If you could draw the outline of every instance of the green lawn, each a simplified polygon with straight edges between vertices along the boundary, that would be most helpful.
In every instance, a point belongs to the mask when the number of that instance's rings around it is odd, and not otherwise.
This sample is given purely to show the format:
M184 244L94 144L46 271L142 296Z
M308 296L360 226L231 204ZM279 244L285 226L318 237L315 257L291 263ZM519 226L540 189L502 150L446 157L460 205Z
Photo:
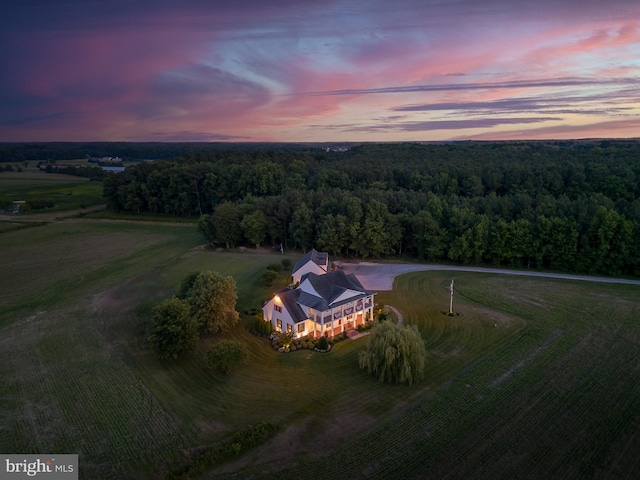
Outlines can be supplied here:
M37 209L30 213L57 212L76 209L98 205L105 202L102 196L102 184L98 182L92 182L85 178L68 175L38 172L0 172L0 202L9 201L47 200L53 201L53 206L45 210Z
M625 477L640 468L633 452L640 446L640 362L637 358L640 287L463 273L456 274L455 317L445 317L451 273L421 272L398 277L394 291L378 294L376 302L397 306L407 323L418 325L429 349L427 379L413 387L381 384L357 368L357 355L367 338L339 343L328 355L304 350L280 355L246 329L252 317L242 314L240 327L227 335L246 343L250 358L228 376L207 369L202 356L213 339L206 340L196 354L179 362L160 362L146 347L144 340L153 306L176 291L182 279L191 271L212 269L235 278L238 288L240 312L260 306L276 287L264 287L261 277L267 264L281 261L283 255L214 251L204 248L194 226L122 223L83 219L0 233L0 394L0 450L11 453L50 452L79 453L83 478L154 478L171 465L182 463L201 448L229 438L232 433L264 420L280 424L280 434L260 447L211 471L211 475L293 478L359 477L502 478L529 475L539 477Z
M640 467L640 461L635 453L640 445L640 361L637 356L639 341L640 288L636 286L614 285L477 274L456 274L457 308L463 315L450 325L440 325L432 314L411 311L423 292L433 296L441 307L445 308L449 278L434 272L404 275L396 281L396 292L384 295L386 303L403 305L401 310L420 325L430 349L430 370L449 369L449 380L431 392L421 391L407 409L389 421L383 422L369 433L344 444L330 455L304 460L277 473L278 478L304 478L321 472L328 477L367 478L632 478ZM457 372L451 370L451 365L478 341L491 343L491 326L497 332L516 319L525 322L524 328ZM481 330L467 328L468 312L476 308L487 311L477 318L490 328ZM454 353L454 357L444 361L440 355L442 351Z

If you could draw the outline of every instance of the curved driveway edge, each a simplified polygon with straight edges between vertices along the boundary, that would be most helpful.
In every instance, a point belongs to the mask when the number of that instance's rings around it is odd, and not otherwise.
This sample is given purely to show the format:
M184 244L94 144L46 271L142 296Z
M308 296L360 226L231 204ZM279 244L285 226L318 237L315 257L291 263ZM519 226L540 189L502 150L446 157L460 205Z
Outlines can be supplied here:
M349 263L341 262L342 269L348 274L355 273L365 289L376 291L392 290L394 278L398 275L418 271L450 271L500 274L574 280L594 282L640 285L640 280L623 279L606 277L552 273L491 268L455 266L430 264L407 264L357 263Z
M397 325L402 325L403 321L403 317L402 315L396 307L389 305L385 305L385 307L394 312L397 318Z

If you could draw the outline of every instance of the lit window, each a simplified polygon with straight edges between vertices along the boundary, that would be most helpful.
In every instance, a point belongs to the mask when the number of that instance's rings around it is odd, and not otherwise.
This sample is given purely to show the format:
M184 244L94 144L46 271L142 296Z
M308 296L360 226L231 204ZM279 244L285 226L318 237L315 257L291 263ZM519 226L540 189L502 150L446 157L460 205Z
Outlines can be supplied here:
M277 325L276 326L277 331L281 332L282 330L282 321L281 319L277 319L276 322Z
M287 324L287 333L291 333L292 331L292 326L291 324Z

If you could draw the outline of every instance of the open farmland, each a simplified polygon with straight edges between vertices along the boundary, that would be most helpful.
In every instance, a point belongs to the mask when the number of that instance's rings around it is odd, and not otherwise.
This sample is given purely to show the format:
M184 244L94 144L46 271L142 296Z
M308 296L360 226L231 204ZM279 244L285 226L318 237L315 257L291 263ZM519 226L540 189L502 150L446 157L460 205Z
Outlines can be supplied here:
M82 478L150 478L249 425L268 420L280 425L280 433L263 445L211 471L209 476L301 478L390 477L476 478L539 477L626 477L639 468L637 456L629 454L640 448L640 363L636 355L640 339L638 286L597 284L470 273L418 272L397 277L394 291L379 294L376 301L398 307L406 323L418 325L430 350L427 378L417 386L381 385L357 368L357 355L367 338L339 343L329 355L303 351L283 355L272 351L264 340L246 331L252 317L243 314L242 327L228 335L248 344L249 360L227 377L207 369L202 358L209 341L194 356L175 363L161 362L147 350L143 340L153 306L176 291L180 282L190 271L212 269L237 279L240 312L258 306L270 293L259 278L267 265L283 258L278 254L214 252L203 248L194 227L108 222L83 219L0 233L0 431L0 450L17 453L54 452L79 453ZM455 309L462 314L452 319L439 313L448 307L448 287L452 274L456 279Z
M507 318L521 318L527 325L522 331L463 369L438 388L421 392L408 407L367 434L353 439L331 455L319 458L309 457L294 467L278 472L278 478L322 478L329 476L348 478L633 478L640 468L637 452L640 447L640 361L637 355L640 338L640 290L638 286L592 284L559 280L524 279L505 276L474 274L456 274L457 308L463 315L446 325L428 313L429 307L419 307L423 292L445 305L448 281L440 272L405 274L396 280L395 291L381 295L386 303L397 305L409 322L419 324L431 353L429 370L446 369L450 361L440 357L447 352L463 353L472 343L465 332L466 312L476 307L491 310L485 319L499 331ZM438 286L443 294L432 296ZM458 329L460 334L458 340L452 332Z
M46 210L34 210L34 213L51 212L57 212L94 206L104 203L102 196L102 183L92 182L86 178L76 177L68 175L39 172L0 172L0 202L9 201L41 201L50 200L54 205Z

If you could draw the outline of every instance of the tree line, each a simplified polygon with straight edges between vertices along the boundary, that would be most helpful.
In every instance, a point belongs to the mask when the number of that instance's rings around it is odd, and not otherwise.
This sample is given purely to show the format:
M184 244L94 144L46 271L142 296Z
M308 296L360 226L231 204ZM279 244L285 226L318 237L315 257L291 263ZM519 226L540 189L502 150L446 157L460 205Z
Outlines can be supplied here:
M640 255L636 249L640 235L640 142L631 141L533 142L359 145L341 153L314 149L271 147L259 149L223 149L205 150L168 161L138 164L122 174L105 176L103 194L112 210L199 217L199 229L212 242L231 248L238 245L277 246L307 250L313 247L328 251L334 256L369 258L404 256L424 260L522 267L617 275L640 275Z

